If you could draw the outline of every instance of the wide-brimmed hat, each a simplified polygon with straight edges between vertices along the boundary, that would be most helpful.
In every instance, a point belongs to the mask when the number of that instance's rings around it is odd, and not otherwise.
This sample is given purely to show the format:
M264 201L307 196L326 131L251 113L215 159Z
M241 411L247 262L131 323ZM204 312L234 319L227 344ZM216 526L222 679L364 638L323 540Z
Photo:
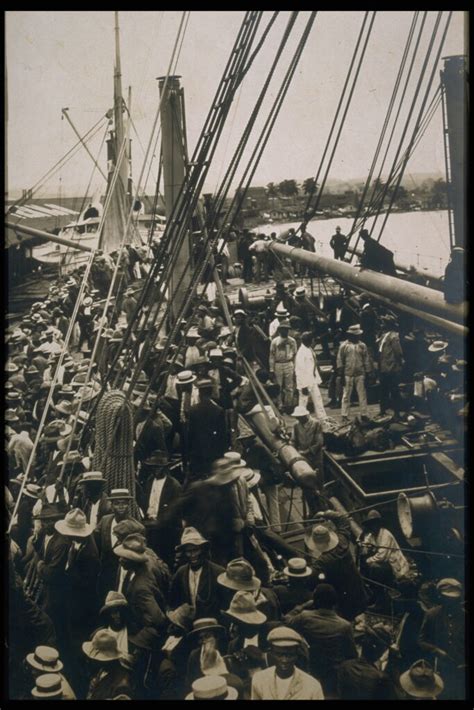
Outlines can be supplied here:
M37 670L43 671L46 673L59 673L63 668L63 664L59 658L59 652L55 648L47 646L38 646L33 653L28 654L26 657L28 664Z
M238 696L238 691L234 687L228 686L226 679L221 676L207 675L195 680L192 684L192 692L187 695L185 700L236 700Z
M59 466L77 463L83 459L82 454L77 450L70 450L69 452L64 454L63 458L56 461L57 465Z
M453 578L443 578L436 584L436 588L439 594L444 597L451 598L461 598L463 592L463 588L461 582Z
M134 534L145 535L146 530L144 525L138 521L132 518L128 518L121 521L116 525L114 529L114 533L118 540L121 541L125 540L129 535Z
M224 453L223 457L233 462L236 466L244 467L246 466L246 462L243 458L242 460L240 453L233 451L228 451Z
M309 412L306 407L302 406L296 406L294 410L291 415L291 416L296 418L303 417L309 415Z
M217 578L218 583L227 588L237 591L253 591L259 589L261 585L260 581L256 576L253 568L248 561L243 558L236 558L228 563L225 572L221 573Z
M261 479L261 475L259 471L246 467L239 467L240 477L246 482L248 487L251 488L255 487L259 483Z
M218 622L215 618L200 618L193 621L193 626L191 631L189 633L187 637L195 639L199 632L204 631L214 631L219 634L225 633L225 628L221 625Z
M318 556L327 551L334 549L339 544L339 539L337 534L323 525L315 525L310 532L305 535L305 543L308 548Z
M58 441L59 439L67 437L72 431L72 426L62 420L58 419L52 421L44 427L43 432L43 441L50 443Z
M173 610L166 611L166 615L171 622L188 633L189 633L192 627L192 623L195 616L195 608L188 603L184 603Z
M83 511L78 508L75 508L66 513L65 518L55 523L55 529L61 534L65 536L80 537L88 537L94 530L94 526L88 523L86 516Z
M444 350L448 347L448 343L445 341L441 341L437 340L439 341L433 341L428 348L428 351L433 352L440 352Z
M301 558L290 558L286 566L283 571L285 575L289 577L300 578L304 578L309 576L312 574L312 570L307 564L305 559Z
M253 594L249 591L237 591L233 597L229 607L224 613L237 620L242 621L248 624L257 625L265 623L267 619L267 616L258 610L256 604Z
M39 676L35 679L35 686L31 691L31 695L35 698L39 699L56 698L62 697L63 691L63 679L58 673L47 673Z
M417 661L411 666L409 670L400 675L400 684L403 690L413 697L422 698L428 698L435 697L443 691L444 685L441 676L435 673L431 665L423 659Z
M129 489L123 488L119 489L112 489L107 498L111 501L118 500L125 500L132 499Z
M306 294L306 290L304 287L300 286L295 289L294 294L296 297L300 297L305 295Z
M18 390L16 390L12 389L6 393L5 398L10 402L17 402L21 400L22 396Z
M33 517L39 520L62 520L67 512L65 509L66 503L57 502L55 503L43 503L41 510Z
M117 644L117 636L107 629L99 629L94 635L91 641L83 642L82 647L85 654L90 658L94 660L107 662L119 659L122 655L119 650Z
M196 379L196 375L191 371L189 370L185 370L180 372L177 374L176 384L190 384L195 382L197 378Z
M37 499L38 499L42 489L39 485L32 483L27 483L24 488L23 491L23 495L24 495L30 498Z
M197 328L190 328L186 335L186 338L195 339L197 340L198 339L201 337L199 333L198 332Z
M213 462L211 469L211 476L207 481L213 485L225 485L237 480L240 476L240 473L234 462L227 458L222 457Z
M190 545L197 546L210 545L209 541L204 538L199 531L192 527L186 527L183 532L181 538L180 543L176 549L179 550L183 549L185 546Z
M285 319L280 323L279 324L277 328L277 332L283 329L291 330L291 325L289 321L290 320Z
M64 384L60 386L62 387L61 388L58 393L58 394L63 396L64 397L72 397L76 395L76 388L74 387L70 384ZM69 401L64 399L59 403L61 404L66 401Z
M124 595L120 592L116 591L109 591L106 596L104 604L99 613L101 614L115 608L123 608L128 606L128 602Z
M113 548L113 552L118 556L122 558L137 562L145 562L148 558L146 551L146 543L145 538L141 534L134 533L127 536L120 545Z
M355 335L359 335L363 334L363 330L361 328L359 324L354 324L347 328L346 333L349 334Z
M10 361L5 364L5 371L11 373L17 372L19 369L19 367L14 363Z
M463 360L456 360L454 364L452 366L452 370L456 372L465 372L466 367L467 365L467 361Z

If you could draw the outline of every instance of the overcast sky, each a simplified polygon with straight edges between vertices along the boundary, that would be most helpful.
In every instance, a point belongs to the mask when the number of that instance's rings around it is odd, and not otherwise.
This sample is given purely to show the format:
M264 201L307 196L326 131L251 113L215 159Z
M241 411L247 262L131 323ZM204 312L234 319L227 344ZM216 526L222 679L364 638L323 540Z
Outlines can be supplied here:
M6 16L6 39L8 82L8 178L10 190L30 187L77 141L69 124L61 118L61 107L69 107L71 118L83 134L112 106L114 47L114 14L110 11L7 11ZM322 11L318 15L271 138L253 180L256 185L290 178L303 179L314 174L321 158L364 13ZM392 91L413 13L388 11L378 13L344 130L329 177L348 179L367 175ZM123 87L132 86L132 115L143 145L147 145L158 102L157 77L166 73L181 16L180 12L121 11L120 15ZM188 144L192 153L243 17L244 12L195 12L191 13L177 67L185 92ZM215 189L252 110L290 14L282 11L263 49L241 87L210 170L206 190ZM408 173L444 171L441 114L439 110L409 164ZM64 194L84 193L93 165L84 151L46 185L48 194L57 193L61 183ZM274 97L309 14L302 11L284 54L256 128L262 125L270 100ZM465 53L464 15L454 11L442 56ZM430 11L408 95L412 94L436 15ZM144 156L134 133L134 177L138 176ZM98 152L102 134L89 144L94 156ZM272 14L265 11L262 27ZM100 179L94 179L93 187L100 187ZM147 192L153 192L151 178ZM105 168L105 154L100 159Z

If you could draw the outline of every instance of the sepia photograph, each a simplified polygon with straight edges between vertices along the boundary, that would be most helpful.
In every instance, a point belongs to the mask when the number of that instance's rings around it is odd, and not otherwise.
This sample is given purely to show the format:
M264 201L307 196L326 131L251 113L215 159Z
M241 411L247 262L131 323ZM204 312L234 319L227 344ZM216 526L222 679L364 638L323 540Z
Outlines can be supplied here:
M4 664L2 702L45 700L314 700L355 701L471 700L467 613L469 567L468 424L468 280L467 213L469 12L460 10L178 11L8 10L4 12L4 211L4 409L5 427Z

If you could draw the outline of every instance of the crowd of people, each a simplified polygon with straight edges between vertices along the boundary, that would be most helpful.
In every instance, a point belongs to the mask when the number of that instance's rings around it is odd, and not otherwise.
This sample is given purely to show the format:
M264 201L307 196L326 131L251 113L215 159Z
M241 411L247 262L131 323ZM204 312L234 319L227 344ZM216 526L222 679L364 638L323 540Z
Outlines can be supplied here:
M93 470L95 438L82 432L122 340L126 322L138 342L151 334L137 316L133 280L148 273L149 258L130 248L119 263L120 281L93 364L90 359L114 265L109 255L96 255L67 348L65 340L81 286L83 268L50 287L49 295L7 332L6 393L7 510L9 575L8 648L10 697L17 699L345 699L464 698L464 612L462 580L436 573L422 580L377 509L369 511L356 538L349 516L331 509L324 495L325 434L331 427L330 409L339 407L343 422L349 422L355 389L361 422L369 419L368 401L374 391L380 415L406 423L415 412L443 418L446 426L462 428L466 409L463 354L375 304L368 295L337 294L320 309L302 284L276 282L253 311L216 300L201 303L191 323L184 323L164 368L155 368L166 338L155 332L153 351L127 397L133 409L133 486L111 488L102 471ZM302 550L291 547L281 535L280 488L296 486L291 475L250 424L252 413L263 411L276 432L286 423L286 435L316 472L314 488L304 490L308 521ZM250 233L239 244L243 280L264 280L280 266ZM404 623L392 624L389 589L403 589ZM307 248L314 244L303 227ZM42 417L51 391L51 405Z

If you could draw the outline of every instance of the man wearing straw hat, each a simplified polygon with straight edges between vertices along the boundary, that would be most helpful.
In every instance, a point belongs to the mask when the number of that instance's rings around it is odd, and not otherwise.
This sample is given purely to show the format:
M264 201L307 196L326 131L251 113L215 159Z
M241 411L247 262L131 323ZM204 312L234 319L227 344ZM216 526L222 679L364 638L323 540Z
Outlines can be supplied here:
M61 699L66 700L77 700L76 695L67 680L62 673L63 668L63 664L59 656L57 649L47 646L37 646L33 652L28 654L26 658L26 664L28 665L32 679L36 681L41 676L45 674L57 674L61 680ZM43 687L43 693L47 692L44 685L40 681L39 688L36 682L36 691ZM37 693L32 693L34 697L38 697Z
M98 582L99 598L102 600L107 592L113 589L117 577L118 565L118 557L113 553L113 549L118 543L118 539L115 533L115 529L120 522L128 519L130 504L132 497L128 489L112 489L108 497L113 512L103 515L94 531L94 535L99 554L101 566Z
M269 656L275 664L264 670L257 671L252 679L251 700L324 700L321 684L314 678L297 667L298 650L307 645L305 639L293 629L284 626L280 626L271 630L267 637L267 641L270 647Z
M444 683L440 675L434 671L430 663L423 659L419 659L408 670L401 674L399 682L402 689L410 699L423 700L435 700L444 690ZM447 694L446 699L455 699Z
M273 373L276 381L280 387L281 402L284 408L289 412L290 407L293 408L295 392L295 359L297 352L297 345L295 339L289 336L290 324L288 320L283 320L279 325L277 331L277 335L273 338L270 346L269 363L269 367L270 373Z
M368 413L367 404L367 397L365 381L367 374L372 371L372 367L367 346L359 339L363 332L358 323L350 326L346 331L347 339L341 343L338 350L337 357L336 366L339 373L344 379L344 388L342 397L341 412L342 420L347 422L352 392L355 386L357 392L362 418L366 418Z

